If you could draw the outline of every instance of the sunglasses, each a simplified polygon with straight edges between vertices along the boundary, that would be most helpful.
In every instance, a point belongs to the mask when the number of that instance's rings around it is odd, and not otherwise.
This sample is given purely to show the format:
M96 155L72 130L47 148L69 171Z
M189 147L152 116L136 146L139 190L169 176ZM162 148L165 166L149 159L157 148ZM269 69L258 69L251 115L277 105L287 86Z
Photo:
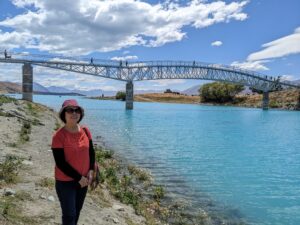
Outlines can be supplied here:
M70 114L73 114L74 112L78 114L81 114L81 109L79 108L66 108L65 111L66 112Z

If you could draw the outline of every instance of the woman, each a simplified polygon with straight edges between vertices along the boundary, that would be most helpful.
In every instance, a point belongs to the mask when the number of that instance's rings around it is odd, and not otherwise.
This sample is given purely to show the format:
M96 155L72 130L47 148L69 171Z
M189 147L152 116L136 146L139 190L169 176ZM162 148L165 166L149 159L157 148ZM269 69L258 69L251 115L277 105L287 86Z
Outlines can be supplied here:
M79 123L84 116L84 109L78 105L77 101L73 99L65 100L59 113L59 117L65 124L62 128L58 129L53 136L52 141L52 150L56 165L55 170L56 190L60 203L62 211L62 221L63 225L76 225L78 221L81 209L83 205L88 186L92 183L93 175L93 171L95 160L95 153L93 147L92 138L89 129L86 127L80 126Z

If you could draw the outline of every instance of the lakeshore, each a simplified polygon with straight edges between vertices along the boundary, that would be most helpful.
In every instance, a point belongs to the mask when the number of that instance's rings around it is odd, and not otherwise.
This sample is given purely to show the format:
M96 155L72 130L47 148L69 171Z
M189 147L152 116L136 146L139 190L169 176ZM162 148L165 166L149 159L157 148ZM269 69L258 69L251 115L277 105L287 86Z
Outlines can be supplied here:
M144 204L137 204L137 199L141 200L140 196L153 200L154 204L146 208L150 215L169 215L168 206L173 205L169 201L169 193L182 193L189 201L189 196L200 204L193 204L193 209L198 210L201 214L196 214L195 220L204 217L208 222L211 217L213 222L201 224L219 224L218 219L226 217L231 220L233 216L244 218L256 222L251 215L256 214L257 205L264 206L265 201L258 201L256 193L263 193L267 196L272 197L272 185L267 182L272 175L280 173L282 166L280 162L290 159L280 157L281 161L277 163L278 153L284 152L288 156L298 144L296 123L299 113L277 110L271 110L267 112L257 109L252 109L229 107L218 107L176 104L144 103L136 103L136 111L125 111L123 102L115 101L95 101L83 98L77 98L88 114L83 122L89 124L98 147L105 146L100 152L104 151L103 155L111 156L105 152L109 149L114 149L116 153L113 157L105 159L103 164L104 180L103 184L114 198L130 204L139 215L138 209ZM127 168L130 163L149 170L155 179L158 189L150 188L147 193L144 184L135 178L129 178L130 173ZM57 110L64 99L52 96L34 96L35 101ZM237 204L226 204L231 197L248 204L249 211ZM281 221L287 221L290 217L297 221L298 213L282 213L285 218ZM272 217L277 215L270 215L261 223L254 224L272 224ZM297 170L296 163L289 161L289 170ZM125 185L137 182L141 189ZM256 163L266 157L271 159L262 164ZM165 198L153 198L156 189L156 197L164 193ZM272 209L273 205L259 209L259 211ZM245 137L236 138L236 133L244 133ZM253 148L253 137L260 148ZM190 219L184 212L175 214ZM250 167L239 166L236 162L243 165L250 163ZM35 127L40 121L31 120ZM286 142L290 143L289 147L282 149ZM191 196L193 187L198 192ZM274 137L284 137L275 142ZM272 132L264 135L272 126ZM263 177L259 176L261 171L265 171ZM151 222L146 218L147 224L157 224ZM236 169L243 172L236 175ZM158 199L162 207L157 207ZM189 214L189 204L185 204ZM279 188L285 184L277 183ZM212 189L217 195L210 194ZM254 176L260 179L250 180ZM125 172L118 169L125 167ZM185 189L185 184L192 189ZM228 222L226 224L242 224ZM231 132L230 139L226 138ZM291 191L295 190L291 184ZM179 206L173 203L174 208ZM227 194L222 199L223 193ZM30 108L26 104L24 108ZM284 123L286 129L282 129ZM14 143L8 145L14 147ZM248 176L247 182L243 182ZM220 165L222 170L217 169ZM180 127L180 137L178 133ZM298 162L297 157L294 162ZM267 172L272 170L272 174ZM218 185L223 183L228 185ZM265 183L257 182L259 180Z
M134 101L139 102L153 102L168 103L191 104L207 105L222 106L233 106L240 107L257 108L261 108L262 100L262 94L251 94L247 95L243 94L237 95L234 101L221 104L212 102L206 103L201 102L201 97L198 95L191 96L179 94L165 93L151 93L147 94L140 94L134 95ZM298 90L283 90L281 91L271 92L270 95L269 105L270 109L296 110L299 110L299 104L298 102L300 97ZM108 100L115 100L115 97L90 97L91 99Z
M0 187L0 223L9 225L12 224L61 224L61 212L59 202L57 198L54 186L54 161L50 147L52 135L59 125L59 120L55 112L42 105L19 100L15 100L1 96L0 113L0 121L1 125L0 134L1 147L0 156L1 168ZM122 203L114 198L103 183L93 192L89 191L80 217L79 224L105 224L109 225L116 224L146 224L145 218L136 214L134 209L130 206Z
M0 137L3 147L0 153L1 176L0 207L0 222L4 224L60 224L61 214L59 203L55 192L53 174L54 162L50 146L52 134L61 124L55 112L42 105L1 96L1 111L0 121L2 127ZM215 224L225 220L220 216L214 215L212 219L205 211L200 209L201 213L193 214L186 209L188 203L177 199L165 197L166 191L163 186L154 184L150 173L131 164L118 156L113 156L112 150L107 150L97 141L96 148L96 157L101 167L101 185L94 191L89 191L80 217L79 224L105 224L109 225L116 224L140 225L145 224L165 224L176 224L180 221L184 224L196 224L200 222L206 224Z
M1 172L0 211L0 222L4 224L60 224L61 219L59 202L55 192L53 174L54 161L50 147L53 132L61 125L56 112L43 105L5 97L1 97L0 120L2 129L0 135L0 140L3 146L0 153ZM156 184L150 173L133 165L125 159L113 154L112 150L107 150L101 142L96 142L96 156L101 168L101 185L94 191L89 191L80 217L79 224L125 224L131 225L146 224L218 224L229 220L223 215L210 215L203 209L193 210L186 201L172 197L172 193L168 193L164 186ZM240 220L230 224L241 224Z

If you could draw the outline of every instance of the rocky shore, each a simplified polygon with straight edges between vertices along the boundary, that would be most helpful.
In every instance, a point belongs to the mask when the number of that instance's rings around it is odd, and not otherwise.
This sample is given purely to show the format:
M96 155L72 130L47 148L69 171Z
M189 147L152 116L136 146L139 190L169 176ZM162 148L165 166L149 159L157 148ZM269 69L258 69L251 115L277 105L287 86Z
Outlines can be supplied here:
M52 135L59 125L59 121L55 113L43 105L35 104L20 100L13 100L6 97L0 96L0 158L0 224L61 224L61 214L59 202L56 195L54 187L54 161L50 147ZM93 192L89 191L80 217L79 224L91 225L140 224L146 224L144 217L136 215L135 210L129 205L123 204L112 196L104 185L103 185Z
M0 143L0 224L61 224L61 214L59 202L57 198L54 186L54 162L51 150L51 140L53 132L61 126L56 112L43 105L15 99L0 95ZM113 155L112 151L107 149L99 142L96 146L96 158L100 166L100 184L96 190L89 191L79 221L78 225L110 225L117 224L131 225L192 224L214 225L219 224L245 224L242 218L238 216L229 216L221 213L207 211L205 206L196 208L185 201L171 197L171 193L167 193L164 187L155 183L151 175L146 171L131 164L125 160ZM209 208L214 208L214 202L207 202Z

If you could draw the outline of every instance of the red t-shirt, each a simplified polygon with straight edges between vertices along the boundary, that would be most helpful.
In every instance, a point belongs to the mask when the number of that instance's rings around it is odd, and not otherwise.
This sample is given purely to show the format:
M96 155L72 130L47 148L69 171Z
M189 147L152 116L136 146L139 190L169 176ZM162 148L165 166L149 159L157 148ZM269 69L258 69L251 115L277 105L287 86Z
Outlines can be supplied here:
M89 142L92 138L91 134L88 128L84 127L88 134L86 134L81 125L80 132L72 133L63 128L58 129L54 134L52 140L52 144L51 148L56 150L54 151L59 151L64 150L64 153L66 162L70 164L77 172L83 176L86 176L89 170L90 163L89 150ZM62 181L72 181L73 179L63 173L60 169L55 166L55 179Z

